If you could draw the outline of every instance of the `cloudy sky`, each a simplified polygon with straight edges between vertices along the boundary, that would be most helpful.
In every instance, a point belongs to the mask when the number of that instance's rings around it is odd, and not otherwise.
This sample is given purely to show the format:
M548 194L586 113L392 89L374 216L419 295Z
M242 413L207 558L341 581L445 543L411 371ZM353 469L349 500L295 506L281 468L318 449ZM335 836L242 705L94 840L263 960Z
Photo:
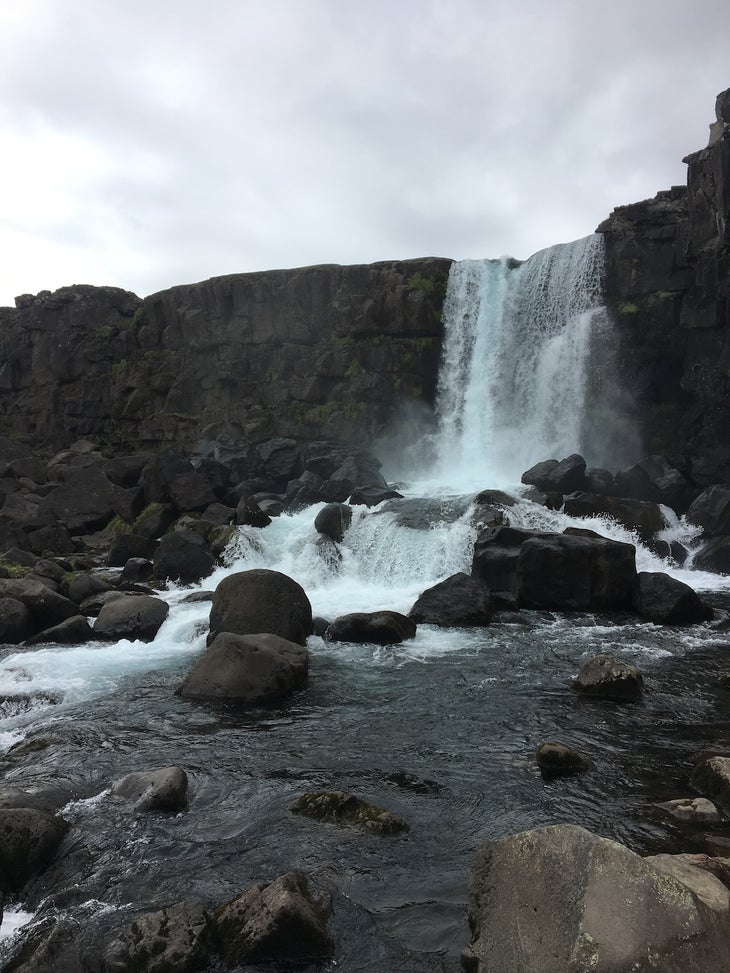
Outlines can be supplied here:
M546 246L589 234L614 207L686 180L682 156L706 145L716 93L730 86L730 2L724 0L370 0L10 0L0 5L0 304L12 304L14 295L76 283L114 284L144 295L165 287L226 273L327 262L352 263L435 254L457 258L510 254L522 258Z

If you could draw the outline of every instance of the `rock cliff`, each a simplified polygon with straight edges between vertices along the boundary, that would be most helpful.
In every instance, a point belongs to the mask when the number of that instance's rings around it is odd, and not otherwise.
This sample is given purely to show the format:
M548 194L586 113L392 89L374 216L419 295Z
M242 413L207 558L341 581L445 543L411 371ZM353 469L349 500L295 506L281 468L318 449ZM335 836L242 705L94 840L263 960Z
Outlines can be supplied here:
M665 454L699 486L730 481L730 331L730 220L730 90L718 95L709 146L685 158L688 167L688 185L661 192L653 199L617 208L597 229L607 238L607 299L621 330L625 375L633 393L644 436L645 452Z
M163 291L143 300L117 288L79 286L17 298L16 307L0 309L0 412L5 433L38 445L63 446L80 437L92 437L111 449L196 445L197 441L221 436L256 441L282 435L311 439L324 436L362 443L381 433L406 403L434 401L442 334L441 312L451 260L436 258L345 267L333 265L227 276Z

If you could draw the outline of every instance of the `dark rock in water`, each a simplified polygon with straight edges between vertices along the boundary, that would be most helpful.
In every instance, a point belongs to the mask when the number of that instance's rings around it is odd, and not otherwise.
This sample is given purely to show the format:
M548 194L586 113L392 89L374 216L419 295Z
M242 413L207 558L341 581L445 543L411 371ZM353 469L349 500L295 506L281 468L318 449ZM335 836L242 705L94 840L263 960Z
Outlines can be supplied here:
M309 817L324 823L331 823L343 826L353 826L369 832L384 835L399 834L409 830L408 824L399 816L362 799L350 792L309 792L296 799L288 808L291 812Z
M184 584L195 583L208 576L213 571L214 557L209 546L200 534L192 530L177 530L162 537L154 556L154 575L161 580L175 580Z
M694 569L723 574L730 574L730 538L724 537L715 537L703 545L694 557L693 564Z
M493 592L504 591L516 595L518 588L518 578L519 556L522 545L527 539L545 535L541 532L505 526L483 529L478 535L474 547L471 575L478 578Z
M417 624L425 623L446 627L455 627L482 626L490 622L495 610L495 605L488 588L480 581L464 573L457 573L423 592L410 610L409 615Z
M235 523L238 525L246 525L261 528L268 526L271 522L271 517L261 509L261 507L252 498L248 497L240 500L235 512Z
M701 794L707 796L722 807L726 812L730 813L730 757L718 755L699 760L690 778L690 785Z
M63 699L63 693L43 691L36 691L27 693L7 693L0 695L0 717L5 718L13 717L27 712L35 707L43 707L60 703Z
M0 892L18 892L34 874L41 872L49 865L69 828L67 821L43 811L33 808L1 808L0 813Z
M539 609L576 610L607 610L631 607L635 577L635 550L633 546L606 539L553 534L527 538L521 545L517 562L518 598L520 606Z
M79 605L85 599L95 594L112 590L112 585L95 574L79 573L73 576L68 583L67 592L69 599Z
M644 541L648 541L665 526L664 518L660 508L656 503L638 500L597 495L586 493L574 493L564 498L564 511L567 515L575 517L591 517L604 514L631 530L635 530Z
M516 505L517 501L514 497L500 490L493 489L489 489L483 491L477 495L473 501L475 505L498 505L506 507L512 507Z
M598 468L586 468L586 491L593 494L611 496L616 494L616 483L614 475L606 469Z
M289 641L304 645L312 630L312 614L311 605L304 591L298 583L282 573L265 569L254 569L229 575L218 586L214 594L210 617L211 639L220 632L230 632L241 635L260 633L271 633Z
M580 694L589 697L622 701L637 701L643 693L643 677L637 668L621 659L607 654L599 654L583 663L576 679L573 683L573 689Z
M327 931L326 925L331 913L331 899L327 893L316 895L311 892L306 875L292 871L267 884L254 885L219 909L213 915L220 952L229 967L252 964L257 962L293 960L298 961L318 959L331 955L334 945Z
M82 615L75 615L56 625L42 631L27 640L28 645L50 643L68 645L76 645L93 640L95 636L94 631L89 624L86 617Z
M338 617L330 624L325 633L325 638L331 641L339 641L385 645L396 644L415 637L417 625L410 617L389 610L369 613L352 613Z
M348 503L351 505L364 505L368 507L376 506L385 501L391 499L402 499L403 495L396 490L373 487L362 487L353 491L349 498Z
M114 783L111 789L113 794L132 802L134 810L138 812L159 811L178 811L184 809L187 804L188 779L184 770L176 765L153 770L131 773Z
M692 485L683 474L671 465L665 457L653 455L642 460L630 468L617 473L615 478L616 486L620 496L667 505L679 513L685 513L690 502L692 491Z
M30 611L20 600L10 597L0 597L0 643L15 644L22 642L29 637L35 629Z
M142 915L117 934L117 938L109 943L104 954L104 973L141 973L146 970L152 973L196 973L210 968L212 957L215 951L215 939L210 917L201 903L191 900L185 900L158 911Z
M11 598L22 602L30 611L34 624L38 627L50 626L78 614L78 607L75 603L56 592L39 580L26 579L0 579L0 598Z
M326 536L339 543L343 540L345 532L352 522L352 509L345 503L329 503L318 512L315 519L314 525L317 532Z
M93 631L95 638L108 641L117 641L121 639L138 640L146 642L153 641L159 629L167 617L169 606L162 599L145 595L127 595L107 601L100 610Z
M121 582L142 583L149 580L153 574L153 564L151 560L141 557L131 557L124 565L120 578Z
M676 625L692 624L712 620L714 611L687 585L662 572L641 572L637 575L634 596L634 608L643 619L659 624Z
M464 968L475 973L524 973L528 970L544 973L584 973L589 970L613 973L655 969L664 973L722 973L726 970L730 938L728 899L717 894L719 881L697 869L682 882L661 863L644 859L620 844L573 825L563 824L528 831L479 846L469 879L469 921L473 941L461 957ZM713 895L704 895L711 885Z
M537 464L523 474L520 481L526 484L533 485L546 492L568 493L586 488L586 462L579 454L573 454L561 461L549 460Z
M308 653L305 647L272 634L240 635L222 631L211 643L175 693L185 698L234 700L245 704L266 703L279 700L306 683L308 671Z
M323 484L321 488L321 498L328 502L344 502L357 489L367 488L388 489L388 485L379 471L379 462L372 457L360 454L356 454L346 458L341 466L337 468Z
M284 498L284 505L289 510L296 511L322 501L321 489L324 482L322 477L310 471L305 471L301 476L288 482Z
M312 634L321 637L323 637L327 629L331 623L331 619L327 619L320 616L316 616L313 618L312 629Z
M582 773L588 771L592 765L591 761L575 750L563 744L551 741L540 745L536 752L536 759L539 767L546 776L567 776Z
M719 485L714 485L705 490L693 501L687 512L687 519L692 523L702 527L706 537L711 538L730 534L730 489Z
M183 604L199 603L204 602L212 602L214 594L213 590L200 590L191 592L183 597L180 603Z

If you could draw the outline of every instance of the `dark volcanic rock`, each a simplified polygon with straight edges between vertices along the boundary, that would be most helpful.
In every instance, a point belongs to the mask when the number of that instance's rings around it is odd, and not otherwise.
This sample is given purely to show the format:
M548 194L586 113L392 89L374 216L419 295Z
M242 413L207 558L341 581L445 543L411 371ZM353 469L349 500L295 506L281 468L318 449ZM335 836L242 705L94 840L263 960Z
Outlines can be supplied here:
M583 489L587 486L585 460L579 454L573 454L561 461L549 460L537 464L523 474L520 480L526 484L533 485L546 492L568 493Z
M98 466L93 465L75 471L62 483L45 496L39 506L39 516L47 523L56 521L61 523L72 533L82 533L102 529L115 514L118 488L111 483Z
M331 538L335 542L339 543L343 540L345 532L352 522L352 509L345 503L328 503L316 514L314 525L317 532Z
M146 642L152 641L166 618L169 610L167 603L158 598L145 595L127 595L107 601L100 610L93 630L95 638L108 641L117 641L121 639L138 640Z
M108 944L104 957L104 969L105 973L193 973L208 969L215 949L214 935L209 915L200 903L190 900L186 900L158 911L142 915L117 934L117 938Z
M351 613L336 618L325 631L325 638L332 641L342 641L360 643L371 643L379 645L388 645L400 643L416 636L416 623L409 617L393 611L380 611L369 613Z
M648 541L660 530L664 527L664 517L658 504L651 502L626 498L604 496L585 493L575 493L565 497L564 504L564 512L570 516L579 517L591 517L597 515L606 515L631 530L635 530L644 541Z
M607 654L599 654L583 663L573 686L574 690L583 696L620 701L634 701L639 699L643 693L643 677L637 668L621 659Z
M687 518L690 522L701 526L705 535L711 538L730 534L730 489L715 484L701 493L691 504L687 513Z
M713 619L713 611L691 587L662 572L641 572L637 575L634 596L634 606L639 615L646 620L659 624L680 625L693 624Z
M544 536L542 532L516 528L507 526L498 526L480 531L475 542L472 565L472 575L481 580L492 592L508 592L516 596L519 583L518 572L520 551L524 542L530 538Z
M617 473L615 478L617 490L620 496L667 505L679 513L684 513L687 509L692 495L692 485L682 473L675 468L662 456L649 456L633 466Z
M80 644L95 639L95 634L84 615L75 615L52 627L45 629L33 637L28 639L27 644L32 645L44 643L50 643L68 645Z
M200 534L192 530L175 530L161 538L154 555L154 575L161 580L175 580L184 584L197 582L206 577L212 572L214 564L214 556L209 546Z
M0 813L0 890L16 892L22 889L31 876L44 870L52 860L69 827L66 821L44 811L32 808L1 808Z
M723 574L730 574L730 537L716 537L702 546L695 556L693 562L693 567L700 570Z
M235 700L246 704L267 703L279 700L305 684L308 671L308 653L305 647L272 634L240 635L222 631L211 643L176 692L186 698Z
M31 635L35 629L30 611L22 601L12 597L0 597L0 643L19 644Z
M312 630L312 611L310 602L301 586L283 573L262 569L254 569L230 575L221 582L215 592L210 615L211 637L223 631L243 635L261 633L271 633L289 641L304 645Z
M478 626L489 624L494 613L495 606L488 588L481 582L464 573L457 573L423 592L410 610L409 615L417 624L425 623L445 627Z
M326 924L331 912L331 900L328 894L315 895L311 892L305 874L292 872L284 875L268 884L253 886L213 913L217 935L222 955L229 966L247 965L258 962L292 960L302 961L326 957L332 953L334 945L327 931Z
M290 805L289 810L324 823L332 823L342 826L351 826L373 833L384 835L399 834L409 830L408 824L399 816L347 792L329 791L331 792L313 792L307 793L298 798Z
M36 626L41 627L48 627L78 614L78 607L75 603L56 592L39 580L25 579L0 579L0 598L11 598L22 602L29 610Z
M536 752L536 760L540 769L547 776L567 776L585 772L590 769L592 765L590 761L577 751L563 744L550 741L540 745Z

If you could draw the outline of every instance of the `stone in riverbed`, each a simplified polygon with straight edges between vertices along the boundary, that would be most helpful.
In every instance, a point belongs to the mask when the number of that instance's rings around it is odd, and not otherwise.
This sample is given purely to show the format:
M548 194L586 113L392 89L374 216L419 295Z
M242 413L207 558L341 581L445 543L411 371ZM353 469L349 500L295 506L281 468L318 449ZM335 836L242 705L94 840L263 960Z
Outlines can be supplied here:
M690 785L700 793L710 798L721 806L725 811L730 813L730 757L717 755L701 760L694 769L690 779Z
M193 530L181 529L164 535L157 546L154 556L154 575L161 580L174 580L185 584L198 582L212 572L214 564L214 556L209 546L200 534Z
M37 644L50 643L65 645L76 645L93 640L95 636L94 630L90 626L86 617L82 615L75 615L54 626L44 630L27 640L27 644L32 646Z
M536 752L536 760L541 771L548 776L567 776L587 772L592 766L591 761L575 750L561 743L550 741L540 745Z
M641 572L637 574L634 592L634 608L643 619L657 624L676 625L694 624L713 619L713 611L692 588L680 581L662 572Z
M133 803L133 809L138 812L159 811L178 811L186 808L188 780L185 770L175 765L154 770L131 773L112 784L112 793Z
M215 945L210 917L200 902L186 900L157 911L142 915L118 933L116 938L107 946L104 957L104 968L107 973L192 973L209 968Z
M419 597L409 612L409 617L419 624L423 623L447 627L483 626L490 622L495 610L494 601L488 588L481 582L464 573L460 572L425 590Z
M352 509L346 503L328 503L316 514L314 525L317 532L330 538L337 543L342 542L345 532L352 522Z
M643 677L638 669L624 660L608 654L600 654L585 661L581 667L578 675L573 684L573 689L580 694L588 697L624 701L637 701L643 693Z
M50 864L69 827L67 821L36 808L13 808L0 808L0 891L18 892L34 874L41 872Z
M0 597L0 643L15 644L22 642L32 634L35 629L30 611L22 601L12 597Z
M331 911L331 899L328 893L312 894L305 874L292 871L267 884L254 885L216 911L213 916L220 950L228 967L272 960L294 960L299 961L329 956L333 950L333 942L326 927Z
M305 647L272 634L239 635L223 631L213 641L175 693L185 698L233 700L246 704L265 703L279 700L306 683L308 671L308 652Z
M388 645L397 644L414 637L417 629L416 622L409 617L393 611L381 611L369 613L360 612L339 616L327 628L324 636L327 640L360 643L370 643L378 645Z
M362 799L351 793L335 791L331 792L309 792L296 799L288 808L291 812L303 815L321 822L355 827L372 833L384 835L399 834L409 830L408 824L398 815Z
M93 630L95 638L108 641L117 641L121 639L138 640L146 642L153 641L159 629L167 617L169 607L165 601L156 597L144 595L126 595L109 600L102 607L99 613Z
M723 815L714 803L703 797L697 798L686 798L660 803L658 807L667 811L670 816L681 822L695 825L718 824L723 820Z
M250 635L260 633L270 633L288 641L304 645L312 630L312 611L310 602L301 586L292 579L282 573L265 569L254 569L229 575L218 586L214 594L210 615L210 642L218 633L228 632L240 635Z

